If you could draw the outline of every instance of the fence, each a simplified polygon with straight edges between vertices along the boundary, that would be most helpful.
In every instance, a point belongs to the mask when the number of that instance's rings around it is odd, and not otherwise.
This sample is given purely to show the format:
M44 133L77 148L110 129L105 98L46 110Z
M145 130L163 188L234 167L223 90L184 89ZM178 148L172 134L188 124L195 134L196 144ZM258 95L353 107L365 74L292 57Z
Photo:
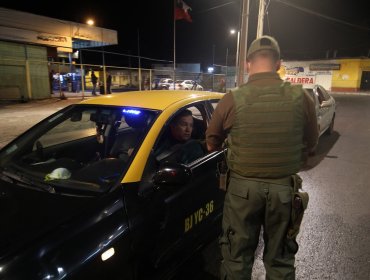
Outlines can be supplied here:
M96 86L96 92L102 94L113 92L122 92L136 90L151 90L155 89L159 79L164 78L168 78L175 81L182 80L191 80L195 81L202 86L203 90L225 92L230 85L234 86L234 74L229 70L230 76L226 77L225 74L195 73L178 70L174 71L171 67L160 69L154 69L136 68L91 64L84 64L53 62L27 59L23 60L11 59L0 59L0 71L3 75L0 79L0 99L19 99L24 100L49 98L50 96L59 96L63 99L68 92L68 96L84 97L92 94L94 86L91 80L92 71L96 75L98 82Z
M53 75L51 79L53 92L62 94L65 91L84 94L89 93L93 90L93 85L90 74L94 73L98 80L97 90L101 95L110 92L120 92L136 90L150 90L157 89L156 85L161 78L168 78L176 81L181 80L191 80L195 81L203 87L203 90L212 91L218 91L225 92L226 88L226 78L224 74L213 74L203 73L185 72L179 70L175 71L167 69L156 69L134 68L111 66L107 66L87 64L63 64L54 62L49 64L50 71ZM234 81L234 77L228 77L232 85Z

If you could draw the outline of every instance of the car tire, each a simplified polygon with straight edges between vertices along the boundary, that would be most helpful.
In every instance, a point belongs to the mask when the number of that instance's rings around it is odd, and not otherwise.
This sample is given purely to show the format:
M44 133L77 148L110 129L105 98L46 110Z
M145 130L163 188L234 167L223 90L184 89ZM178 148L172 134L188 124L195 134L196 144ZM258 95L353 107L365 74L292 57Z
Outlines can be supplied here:
M332 135L334 131L335 113L332 118L331 122L328 128L325 133L327 135Z

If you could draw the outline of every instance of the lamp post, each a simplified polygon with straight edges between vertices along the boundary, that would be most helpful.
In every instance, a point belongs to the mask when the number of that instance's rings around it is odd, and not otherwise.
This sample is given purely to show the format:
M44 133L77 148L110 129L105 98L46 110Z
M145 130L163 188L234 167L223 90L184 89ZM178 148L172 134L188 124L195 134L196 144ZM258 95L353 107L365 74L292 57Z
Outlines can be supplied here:
M92 19L88 19L86 22L86 24L90 25L90 26L94 25L94 20Z
M258 23L257 28L257 36L255 37L260 38L262 35L263 37L263 23L265 11L265 2L264 0L260 0L259 7Z
M229 50L230 49L226 48L226 53L225 68L226 66L225 75L225 90L226 88L228 76L228 54Z
M215 46L213 43L212 50L212 65L213 69L212 74L212 91L214 91L214 75L215 59Z
M138 70L139 86L139 89L141 92L142 88L142 80L141 65L140 48L140 38L139 27L137 30L137 44L138 52L137 50L138 54L138 65L139 69Z
M240 42L239 44L240 38L240 33L239 29L237 32L235 29L231 29L230 32L230 34L235 35L233 34L237 33L237 43L236 52L235 67L235 88L237 85L238 74L239 68L239 48Z

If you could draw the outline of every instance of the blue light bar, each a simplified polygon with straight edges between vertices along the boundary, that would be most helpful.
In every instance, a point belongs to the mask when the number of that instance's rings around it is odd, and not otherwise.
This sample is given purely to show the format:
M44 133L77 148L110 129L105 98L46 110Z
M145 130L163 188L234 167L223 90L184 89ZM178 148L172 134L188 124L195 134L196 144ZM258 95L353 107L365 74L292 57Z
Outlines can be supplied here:
M141 111L133 109L123 109L122 112L128 114L134 115L138 115L142 112Z

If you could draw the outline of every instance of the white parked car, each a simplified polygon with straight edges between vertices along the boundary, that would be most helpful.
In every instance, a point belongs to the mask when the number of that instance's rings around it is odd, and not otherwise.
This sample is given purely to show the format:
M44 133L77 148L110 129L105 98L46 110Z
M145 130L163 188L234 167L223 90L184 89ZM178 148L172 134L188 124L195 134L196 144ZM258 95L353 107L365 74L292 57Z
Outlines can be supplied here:
M334 124L336 109L336 104L335 99L321 86L315 84L313 88L305 88L312 96L315 102L316 114L319 127L320 137L323 133L332 134L334 130Z
M181 89L180 84L185 80L176 80L174 84L173 81L169 86L169 90L177 90Z
M161 78L158 83L158 89L167 90L169 89L172 84L173 86L173 80L169 78Z
M179 89L186 90L195 90L202 91L203 89L203 87L195 82L196 81L190 80L183 80L182 82L178 84Z

